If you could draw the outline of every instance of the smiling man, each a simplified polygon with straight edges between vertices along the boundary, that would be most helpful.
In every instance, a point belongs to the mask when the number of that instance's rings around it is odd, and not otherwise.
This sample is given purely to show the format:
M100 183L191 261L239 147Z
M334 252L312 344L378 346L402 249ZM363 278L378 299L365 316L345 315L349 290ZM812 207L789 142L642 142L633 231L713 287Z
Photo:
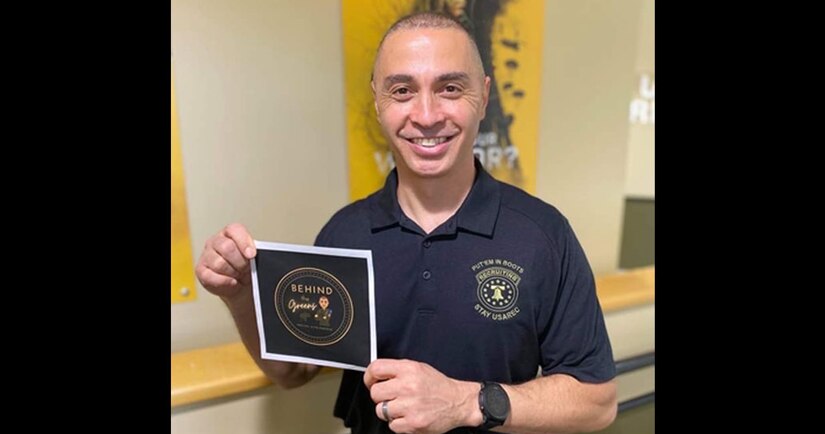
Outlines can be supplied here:
M468 34L455 21L433 14L423 14L392 26L379 46L371 84L377 113L383 132L390 142L398 173L398 200L403 212L428 233L453 215L469 192L475 176L474 158L472 148L488 102L490 79L485 77L478 51Z
M373 250L378 357L363 373L345 370L334 411L354 433L471 433L493 429L503 432L578 432L602 429L612 422L617 411L614 364L590 266L567 220L553 207L512 186L494 180L473 157L472 147L488 102L491 80L484 74L478 50L470 35L453 19L428 12L402 18L388 30L378 50L371 83L377 116L397 163L383 189L338 211L318 234L316 245ZM307 383L319 370L317 366L260 360L248 262L256 254L252 237L241 224L231 224L208 240L195 271L203 286L226 301L248 350L268 377L288 388Z

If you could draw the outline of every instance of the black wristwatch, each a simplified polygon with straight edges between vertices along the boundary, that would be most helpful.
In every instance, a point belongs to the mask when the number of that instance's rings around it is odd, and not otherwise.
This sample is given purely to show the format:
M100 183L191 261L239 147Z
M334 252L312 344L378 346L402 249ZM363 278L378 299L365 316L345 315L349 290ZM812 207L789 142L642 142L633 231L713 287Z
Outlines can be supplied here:
M493 382L486 382L481 382L481 388L479 394L479 404L480 410L483 416L483 421L479 428L487 430L499 426L503 425L510 413L510 402L507 394L500 384Z

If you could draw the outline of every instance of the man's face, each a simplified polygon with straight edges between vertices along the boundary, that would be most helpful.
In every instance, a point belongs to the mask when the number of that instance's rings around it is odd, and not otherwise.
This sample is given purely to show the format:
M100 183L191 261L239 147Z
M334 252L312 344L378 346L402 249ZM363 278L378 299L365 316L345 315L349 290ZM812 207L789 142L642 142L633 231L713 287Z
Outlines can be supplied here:
M456 29L416 29L397 31L387 37L376 61L372 86L379 120L385 135L391 143L399 171L423 178L441 177L458 170L473 170L472 146L477 135L480 122L484 117L489 94L490 78L484 76L467 35Z

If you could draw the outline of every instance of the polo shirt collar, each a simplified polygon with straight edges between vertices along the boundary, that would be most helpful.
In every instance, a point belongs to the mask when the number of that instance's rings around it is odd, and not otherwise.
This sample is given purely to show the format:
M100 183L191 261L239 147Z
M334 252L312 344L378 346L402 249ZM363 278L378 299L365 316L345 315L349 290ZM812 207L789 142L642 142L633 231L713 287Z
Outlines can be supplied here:
M470 192L462 205L454 216L450 218L455 220L455 227L486 236L492 236L499 212L500 204L500 184L488 174L478 159L475 159L476 176ZM397 200L397 190L398 182L397 169L393 169L387 177L384 187L373 198L370 204L370 217L371 227L373 231L379 230L408 220L404 215Z

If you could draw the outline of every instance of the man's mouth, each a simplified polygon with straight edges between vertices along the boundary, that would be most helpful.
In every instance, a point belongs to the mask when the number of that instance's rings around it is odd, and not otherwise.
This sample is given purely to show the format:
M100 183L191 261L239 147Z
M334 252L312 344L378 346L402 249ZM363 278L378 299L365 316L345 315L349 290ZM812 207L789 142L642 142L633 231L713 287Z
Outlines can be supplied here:
M407 140L417 145L427 148L432 148L447 141L451 140L454 136L444 136L440 137L418 138L412 138Z

